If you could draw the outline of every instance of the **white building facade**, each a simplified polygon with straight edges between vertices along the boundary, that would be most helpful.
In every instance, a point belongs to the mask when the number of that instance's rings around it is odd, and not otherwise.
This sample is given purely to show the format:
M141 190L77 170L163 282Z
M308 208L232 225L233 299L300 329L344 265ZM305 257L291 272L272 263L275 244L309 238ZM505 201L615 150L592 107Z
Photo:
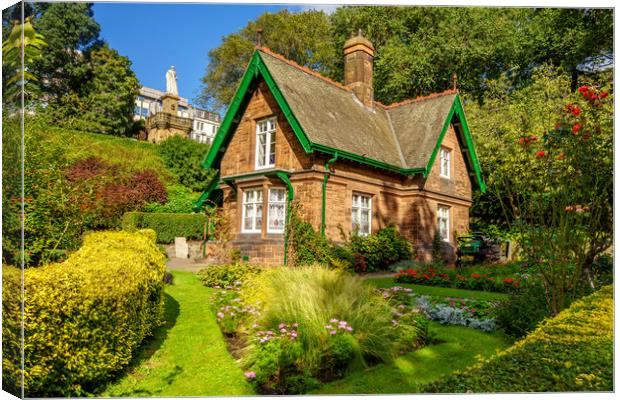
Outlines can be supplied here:
M189 134L189 138L200 143L211 144L216 134L221 122L221 118L219 114L192 106L189 102L187 98L180 97L176 116L192 119L192 130ZM162 105L161 98L165 93L159 90L143 86L140 91L135 101L134 114L133 120L137 121L141 119L146 121L146 118L162 110Z

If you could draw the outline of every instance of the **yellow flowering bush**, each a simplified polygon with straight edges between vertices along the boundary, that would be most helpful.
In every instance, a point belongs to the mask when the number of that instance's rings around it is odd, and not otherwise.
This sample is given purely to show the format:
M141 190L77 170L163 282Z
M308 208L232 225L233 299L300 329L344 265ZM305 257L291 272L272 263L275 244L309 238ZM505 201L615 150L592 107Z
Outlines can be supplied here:
M575 302L555 317L546 320L534 331L522 340L506 350L486 360L481 361L463 372L452 375L445 379L428 385L425 392L508 392L613 391L613 286L606 286L589 296Z
M26 397L65 396L82 395L128 364L135 349L161 323L163 312L165 258L155 244L153 231L140 231L135 233L119 232L96 232L85 237L83 246L64 262L25 270L24 339L24 388ZM9 352L4 360L5 378L10 382L20 382L19 352ZM6 319L14 320L15 307L4 310ZM15 268L3 267L3 277L15 275ZM19 348L19 343L13 343L13 347ZM19 340L19 335L9 337Z

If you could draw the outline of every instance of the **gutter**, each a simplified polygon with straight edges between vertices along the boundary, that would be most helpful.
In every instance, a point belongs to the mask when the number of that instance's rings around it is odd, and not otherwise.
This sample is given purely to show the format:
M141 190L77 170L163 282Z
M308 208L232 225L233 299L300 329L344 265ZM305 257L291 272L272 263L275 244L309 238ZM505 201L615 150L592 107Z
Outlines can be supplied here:
M336 151L333 158L329 160L325 163L325 169L326 169L323 181L322 188L322 201L321 224L321 235L325 238L326 216L326 190L327 182L329 178L330 174L330 167L338 158L338 152Z

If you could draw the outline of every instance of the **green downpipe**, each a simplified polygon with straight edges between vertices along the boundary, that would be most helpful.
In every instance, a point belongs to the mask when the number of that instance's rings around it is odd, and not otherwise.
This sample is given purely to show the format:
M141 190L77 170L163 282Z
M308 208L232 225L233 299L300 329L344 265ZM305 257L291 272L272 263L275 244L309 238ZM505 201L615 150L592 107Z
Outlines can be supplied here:
M290 213L291 203L294 198L294 190L289 178L284 172L276 172L276 176L282 180L287 186L287 197L286 220L285 232L284 243L284 264L287 265L288 259L288 245L289 233Z
M325 167L326 171L324 177L322 187L322 202L321 225L321 235L325 238L326 218L326 192L327 182L329 178L330 174L330 167L338 158L338 152L335 152L333 158L329 160L325 163Z

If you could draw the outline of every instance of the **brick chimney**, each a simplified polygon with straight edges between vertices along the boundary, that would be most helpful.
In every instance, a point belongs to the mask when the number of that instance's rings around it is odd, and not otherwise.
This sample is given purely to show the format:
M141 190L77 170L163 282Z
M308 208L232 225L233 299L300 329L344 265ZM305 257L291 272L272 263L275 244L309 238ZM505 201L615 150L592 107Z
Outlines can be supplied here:
M363 37L360 29L357 35L352 37L345 42L344 47L344 82L345 86L353 91L362 103L368 107L373 107L373 86L372 82L374 51L374 47L370 41Z

